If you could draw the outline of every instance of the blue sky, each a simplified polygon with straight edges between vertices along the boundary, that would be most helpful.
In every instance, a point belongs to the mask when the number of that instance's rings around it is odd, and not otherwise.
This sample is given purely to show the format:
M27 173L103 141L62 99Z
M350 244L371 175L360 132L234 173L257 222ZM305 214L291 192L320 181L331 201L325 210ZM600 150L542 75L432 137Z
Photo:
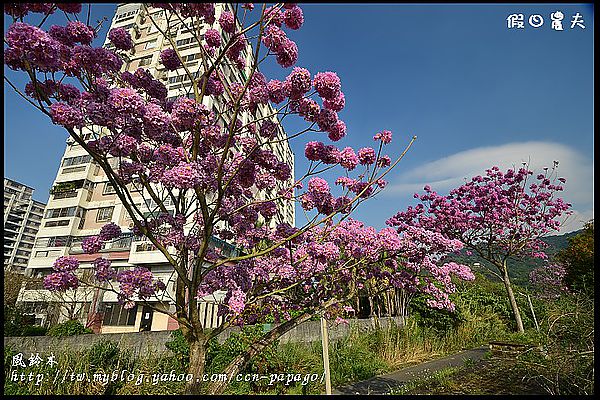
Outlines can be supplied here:
M379 228L384 227L386 218L414 203L412 194L428 183L441 194L494 164L507 167L529 160L534 168L552 165L553 160L560 160L559 172L568 179L563 198L572 203L576 212L563 231L579 228L593 214L593 6L588 4L558 4L466 5L415 4L303 4L305 22L303 28L288 34L299 46L298 66L305 67L314 74L320 71L337 71L346 97L346 107L339 115L348 125L348 136L336 144L358 148L373 145L372 136L384 128L394 132L394 140L387 150L391 156L399 154L412 135L418 135L417 141L389 178L389 186L385 191L359 208L355 217ZM66 134L17 96L5 85L5 138L5 176L35 187L35 199L46 201L65 146ZM326 139L322 135L314 134L293 143L296 160L296 175L307 169L303 153L305 141ZM508 29L506 19L512 13L525 14L525 29ZM94 4L92 21L102 16L112 17L114 4ZM558 9L564 13L563 32L550 29L550 14ZM268 78L282 79L290 72L270 63L263 70ZM526 20L533 14L541 14L545 23L536 30ZM570 28L571 17L579 11L586 27ZM25 82L20 75L6 68L4 73L22 88ZM285 126L290 133L302 126L300 121L292 121Z

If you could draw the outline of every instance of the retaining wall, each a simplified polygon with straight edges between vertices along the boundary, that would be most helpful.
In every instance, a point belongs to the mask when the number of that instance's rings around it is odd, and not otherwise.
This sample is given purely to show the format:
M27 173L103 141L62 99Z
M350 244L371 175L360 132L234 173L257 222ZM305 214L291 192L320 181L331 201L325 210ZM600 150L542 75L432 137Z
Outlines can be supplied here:
M52 353L56 354L71 350L77 351L87 349L97 342L110 341L118 343L121 348L131 350L135 355L151 353L156 354L170 352L165 346L165 342L171 341L171 331L155 331L153 332L96 334L86 334L61 338L46 336L14 337L4 337L4 345L27 355L33 353L48 354ZM392 323L401 326L403 322L402 317L391 317L389 318L381 318L377 321L373 319L351 319L348 324L335 324L329 321L329 339L334 341L348 335L353 328L363 332L376 328L377 324L384 329ZM280 337L280 343L295 342L313 342L321 340L320 321L306 321ZM232 332L239 331L238 326L227 329L218 336L219 342L223 342Z

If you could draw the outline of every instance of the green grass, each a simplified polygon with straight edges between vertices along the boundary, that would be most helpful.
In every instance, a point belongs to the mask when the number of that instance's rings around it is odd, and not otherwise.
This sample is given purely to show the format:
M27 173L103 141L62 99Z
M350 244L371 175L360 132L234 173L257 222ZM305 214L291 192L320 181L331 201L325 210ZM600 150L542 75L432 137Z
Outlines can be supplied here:
M460 367L448 368L438 371L425 378L414 380L390 391L392 395L438 394L449 395L465 394L469 395L522 394L545 394L544 389L532 381L522 379L525 372L521 366L515 361L494 359Z
M404 384L398 388L394 388L388 393L391 395L405 395L422 388L427 388L433 386L444 387L448 385L451 380L451 377L460 369L455 367L449 367L432 373L429 377L417 379Z
M414 381L397 393L505 393L510 386L513 393L593 394L593 333L594 329L593 304L569 297L544 304L539 316L540 332L530 328L523 334L512 333L503 306L496 303L502 298L482 288L467 288L456 298L457 314L449 315L427 310L408 319L403 327L392 326L367 332L352 331L348 337L330 343L330 362L333 387L339 387L409 366L498 340L541 346L544 352L530 351L511 364L490 359L475 365L468 363L462 368L442 370L424 381ZM324 394L322 348L320 342L312 343L276 343L251 361L241 373L268 376L256 382L231 382L226 394ZM23 368L24 372L54 377L57 368L63 371L67 369L93 377L94 373L109 373L125 370L149 378L156 374L186 373L187 347L180 336L168 346L174 354L146 354L137 358L110 342L101 342L83 351L73 351L57 354L58 367L54 368L45 365ZM150 379L139 384L135 381L93 382L68 381L55 383L50 378L40 382L13 382L11 362L15 349L5 348L5 394L66 394L85 395L120 394L182 394L185 383ZM260 329L248 328L222 344L212 343L207 354L207 372L218 372L234 357L250 345ZM270 382L269 375L282 374L318 377L312 381Z
M441 335L438 331L419 325L414 319L409 318L403 328L392 325L388 328L361 333L354 331L347 337L329 344L332 386L337 387L350 383L363 380L410 365L461 350L466 345L471 346L495 334L488 321L478 320L461 324L454 330ZM316 394L323 393L325 389L321 379L323 372L322 347L320 342L310 344L304 343L289 343L277 345L252 361L242 372L269 375L275 373L310 375L318 375L318 380L310 382L276 382L271 385L269 379L253 382L232 382L225 393L232 394ZM141 358L134 358L130 353L119 348L115 343L101 342L84 351L57 354L58 368L62 370L68 368L91 377L98 372L111 373L116 370L126 370L138 376L142 374L147 377L172 371L177 374L184 373L186 365L185 346L169 346L179 352L175 355L156 355L148 354ZM181 394L185 385L181 382L143 382L138 385L133 382L110 382L104 385L96 382L67 382L55 384L49 379L38 385L33 382L13 382L7 379L4 394ZM253 333L249 332L232 338L230 342L212 347L208 372L217 372L246 345L240 342L251 340ZM46 366L28 367L25 371L54 377L56 371ZM10 377L10 362L14 350L5 349L5 376Z

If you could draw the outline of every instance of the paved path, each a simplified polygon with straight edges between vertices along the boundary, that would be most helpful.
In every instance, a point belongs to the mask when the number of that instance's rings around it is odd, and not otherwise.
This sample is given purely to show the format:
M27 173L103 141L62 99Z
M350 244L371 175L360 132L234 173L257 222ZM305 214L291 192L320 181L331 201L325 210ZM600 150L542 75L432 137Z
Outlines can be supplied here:
M391 373L348 385L341 388L334 389L332 394L386 394L393 388L415 379L425 378L435 372L450 367L458 367L464 365L466 359L470 359L474 361L482 360L489 349L488 345L477 348L463 351L459 353L419 364Z

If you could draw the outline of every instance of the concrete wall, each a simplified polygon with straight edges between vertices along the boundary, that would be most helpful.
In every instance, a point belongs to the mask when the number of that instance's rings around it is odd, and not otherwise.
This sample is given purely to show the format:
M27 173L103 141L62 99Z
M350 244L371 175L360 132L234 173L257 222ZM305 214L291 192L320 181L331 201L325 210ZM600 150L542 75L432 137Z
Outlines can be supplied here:
M163 344L171 340L171 331L155 331L152 332L89 334L60 338L45 336L19 337L4 337L4 346L9 347L26 355L37 352L41 354L59 353L70 350L76 351L86 349L101 341L110 341L118 343L122 349L130 349L135 355L152 353L156 354L170 352ZM320 341L320 321L307 321L280 337L280 343L295 342L309 342ZM328 324L330 340L334 341L348 335L352 329L363 332L376 328L376 321L372 319L349 320L349 324L335 324L331 322ZM401 326L403 322L400 316L392 318L379 318L379 324L383 329L393 323ZM239 328L235 327L226 330L220 334L218 338L219 342L223 342L232 332L239 331Z

